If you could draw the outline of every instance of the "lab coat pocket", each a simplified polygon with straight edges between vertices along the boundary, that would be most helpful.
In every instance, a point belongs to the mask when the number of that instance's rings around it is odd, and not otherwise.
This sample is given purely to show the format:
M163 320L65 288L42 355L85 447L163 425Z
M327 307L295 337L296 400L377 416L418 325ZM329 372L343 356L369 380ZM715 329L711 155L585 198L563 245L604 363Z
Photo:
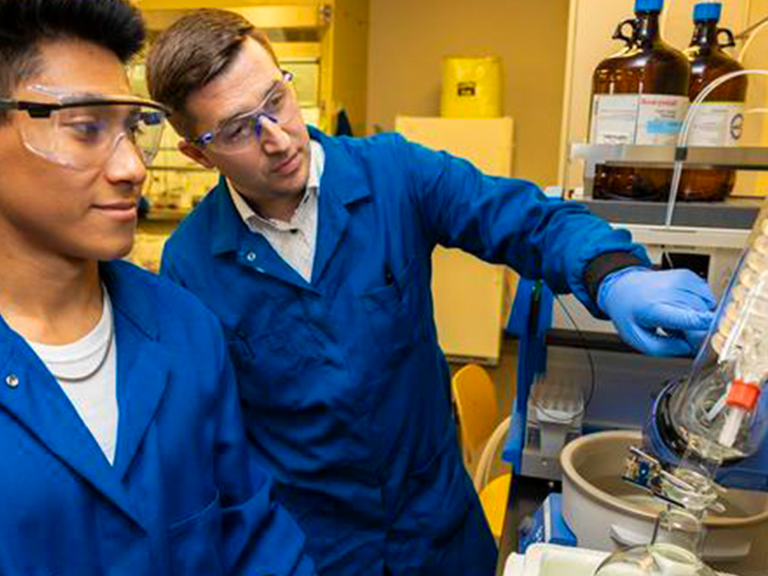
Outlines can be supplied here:
M239 379L241 396L250 407L272 410L297 410L317 402L323 402L317 396L324 393L322 387L312 386L312 379L304 378L305 374L316 368L318 363L317 352L305 328L300 325L295 325L290 328L283 328L256 333L229 335L229 348Z
M285 504L304 534L311 535L307 542L307 554L315 560L318 569L332 574L335 570L331 567L338 566L345 561L344 556L348 551L348 545L356 540L356 533L358 522L355 518L357 512L345 506L337 505L332 499L319 495L311 497L298 495L292 490L291 495Z
M367 323L373 337L371 341L377 342L377 355L387 348L393 352L400 352L407 348L414 340L417 334L413 324L419 320L413 314L415 294L411 294L416 284L411 277L414 269L414 262L412 259L400 272L394 275L390 281L385 284L366 291L359 295L362 302L363 310L367 317Z
M172 525L169 530L173 571L174 576L217 576L225 574L221 558L222 540L222 513L219 493L217 492L213 500L200 511Z
M439 541L451 536L464 521L472 499L471 488L467 481L456 443L450 441L423 465L409 474L407 481L407 490L408 500L404 520L404 529L415 531L433 541Z

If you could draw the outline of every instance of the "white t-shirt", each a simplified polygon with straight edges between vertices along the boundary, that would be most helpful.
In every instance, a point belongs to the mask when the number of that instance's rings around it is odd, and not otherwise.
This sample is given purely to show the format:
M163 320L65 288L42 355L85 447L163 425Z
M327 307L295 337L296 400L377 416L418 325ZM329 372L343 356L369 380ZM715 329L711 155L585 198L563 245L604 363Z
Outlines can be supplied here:
M64 345L50 345L28 342L57 380L85 424L99 445L110 464L114 463L117 439L118 413L116 386L116 348L113 313L110 299L104 287L103 310L101 319L91 332L76 342Z

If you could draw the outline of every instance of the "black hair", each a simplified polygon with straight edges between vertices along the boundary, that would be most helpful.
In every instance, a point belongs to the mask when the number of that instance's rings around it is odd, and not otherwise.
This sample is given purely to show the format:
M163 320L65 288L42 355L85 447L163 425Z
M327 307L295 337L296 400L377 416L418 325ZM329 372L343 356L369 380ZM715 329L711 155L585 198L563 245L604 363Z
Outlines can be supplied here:
M146 32L140 11L127 0L0 0L0 97L8 97L22 81L38 73L42 65L39 55L39 47L42 42L63 39L74 39L92 43L112 52L125 65L143 48Z

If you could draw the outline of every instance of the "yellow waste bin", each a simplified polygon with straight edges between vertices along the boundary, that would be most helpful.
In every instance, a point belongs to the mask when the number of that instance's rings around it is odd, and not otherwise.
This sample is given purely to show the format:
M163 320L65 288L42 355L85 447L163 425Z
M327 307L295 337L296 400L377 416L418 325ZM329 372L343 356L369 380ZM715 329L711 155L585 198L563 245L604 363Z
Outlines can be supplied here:
M443 82L441 104L441 116L447 118L496 118L502 116L502 91L501 62L500 57L491 57L474 58L464 57L446 57L443 61Z

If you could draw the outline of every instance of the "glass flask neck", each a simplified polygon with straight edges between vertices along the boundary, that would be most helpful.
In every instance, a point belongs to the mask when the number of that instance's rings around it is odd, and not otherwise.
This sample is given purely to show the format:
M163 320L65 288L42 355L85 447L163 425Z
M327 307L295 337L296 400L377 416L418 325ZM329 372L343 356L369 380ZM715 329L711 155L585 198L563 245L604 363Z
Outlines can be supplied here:
M704 529L701 517L690 511L672 507L661 512L656 520L652 542L651 545L674 545L700 558L704 537Z
M659 20L660 12L652 11L654 12L636 12L638 26L636 39L637 43L640 47L648 47L661 41L660 26Z
M715 49L719 47L718 38L718 23L715 21L700 21L695 23L694 31L690 46L695 47L697 46L703 48Z

